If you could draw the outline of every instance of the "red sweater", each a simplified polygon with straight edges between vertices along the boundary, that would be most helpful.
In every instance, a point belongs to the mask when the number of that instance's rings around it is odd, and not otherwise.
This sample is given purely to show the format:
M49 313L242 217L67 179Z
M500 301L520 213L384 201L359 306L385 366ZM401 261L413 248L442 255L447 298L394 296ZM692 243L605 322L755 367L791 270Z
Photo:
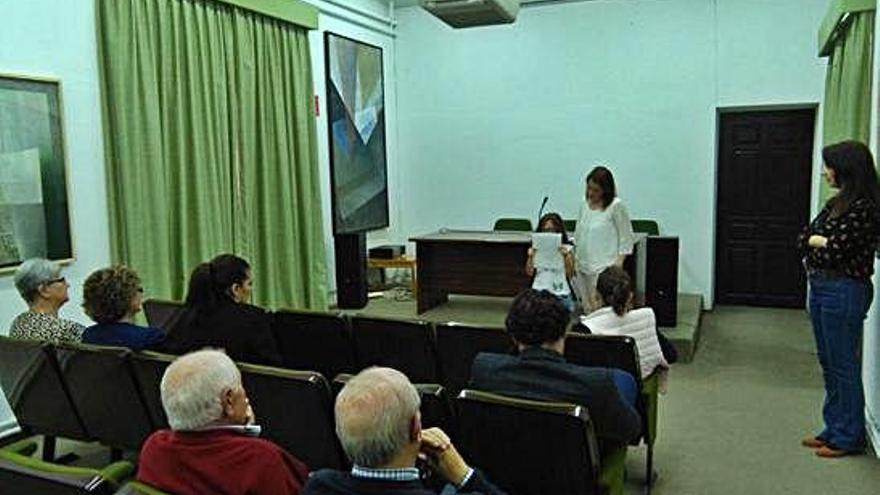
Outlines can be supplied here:
M237 432L226 430L213 430L201 432L176 432L169 430L161 430L152 434L143 445L139 459L138 480L165 491L181 495L298 495L307 477L308 469L303 463L270 441L247 436Z

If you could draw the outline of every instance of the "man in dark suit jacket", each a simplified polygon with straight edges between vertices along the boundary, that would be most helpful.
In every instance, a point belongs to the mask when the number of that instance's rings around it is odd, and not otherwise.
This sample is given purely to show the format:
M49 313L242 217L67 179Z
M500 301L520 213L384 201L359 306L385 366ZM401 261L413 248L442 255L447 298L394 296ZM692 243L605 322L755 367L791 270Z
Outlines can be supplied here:
M470 388L506 395L530 399L568 402L586 406L604 450L610 445L623 445L638 438L641 432L641 419L634 407L636 392L635 379L628 373L615 369L579 366L567 363L564 358L565 333L570 320L570 314L555 295L549 292L528 289L515 298L506 320L506 328L519 347L519 356L485 353L478 354L472 366Z
M337 434L346 453L354 465L349 473L326 469L313 474L304 487L303 495L356 495L360 494L421 495L433 495L438 492L429 489L422 483L416 462L420 455L425 458L436 475L449 484L441 493L504 495L502 491L490 483L480 472L469 467L458 453L444 432L437 428L422 430L419 411L420 400L417 392L404 374L389 368L369 368L347 382L337 398L335 408Z

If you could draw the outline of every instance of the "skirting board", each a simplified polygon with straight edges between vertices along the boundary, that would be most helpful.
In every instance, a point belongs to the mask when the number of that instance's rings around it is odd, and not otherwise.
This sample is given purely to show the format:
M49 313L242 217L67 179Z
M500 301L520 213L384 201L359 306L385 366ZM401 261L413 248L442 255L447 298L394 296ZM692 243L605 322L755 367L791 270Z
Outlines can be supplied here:
M871 410L867 409L865 410L866 417L866 426L868 434L868 439L872 445L876 457L880 458L880 421L874 417Z

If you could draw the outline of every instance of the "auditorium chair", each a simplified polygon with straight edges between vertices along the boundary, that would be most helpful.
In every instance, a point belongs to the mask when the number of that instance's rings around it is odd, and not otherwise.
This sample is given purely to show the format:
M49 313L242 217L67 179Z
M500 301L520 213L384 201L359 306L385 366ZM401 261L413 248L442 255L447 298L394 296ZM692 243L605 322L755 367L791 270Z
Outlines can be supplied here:
M470 376L471 366L475 356L480 352L508 353L514 348L514 344L508 333L501 328L488 328L465 325L453 322L440 323L435 326L437 352L444 375L446 388L450 396L456 396L458 392L467 387Z
M570 234L576 231L577 220L575 219L564 219L563 222L564 228L566 232Z
M101 469L82 467L76 467L42 461L31 457L38 445L30 440L23 440L10 445L0 450L0 492L4 495L40 495L44 494L61 495L79 495L83 494L108 495L114 493L121 481L133 474L134 469L131 463L124 461L116 462Z
M149 299L143 302L143 306L144 314L150 326L160 329L167 334L172 327L176 324L178 320L183 314L185 308L183 303L173 301L156 299Z
M162 491L145 483L137 481L130 481L115 493L115 495L174 495L170 493Z
M129 355L130 368L136 381L152 423L158 429L164 429L169 427L166 415L161 400L160 385L162 377L166 369L177 356L150 351L141 351Z
M347 463L335 433L332 398L328 382L320 373L308 371L299 371L242 363L238 363L242 376L243 383L259 424L263 427L262 437L272 440L304 462L313 470L324 468L344 469Z
M628 336L613 336L585 334L588 330L580 324L575 327L578 332L571 332L566 336L565 349L565 357L568 362L584 366L616 368L630 373L635 379L639 392L636 407L642 419L642 439L646 445L646 482L649 494L653 478L653 461L654 445L657 434L658 392L659 380L656 373L642 380L639 358L635 340Z
M533 230L532 224L530 220L525 218L499 218L494 222L493 230L498 231L525 231L529 232Z
M644 233L655 236L659 234L659 227L658 223L654 220L646 219L634 219L630 221L634 233Z
M43 460L54 461L55 438L60 437L85 441L92 439L85 427L74 405L59 372L52 344L35 341L18 340L0 336L0 383L10 406L22 430L28 433L44 435Z
M421 403L420 408L421 421L424 428L439 427L451 437L455 438L457 427L455 415L449 395L444 387L438 384L417 384L413 384L419 395ZM340 392L343 387L353 376L349 374L340 374L335 377L331 385L334 397Z
M329 380L341 373L355 373L358 369L354 344L346 318L338 313L282 310L273 314L272 329L285 367L290 369L318 371Z
M482 470L490 480L508 493L520 495L544 495L549 494L588 495L599 494L599 453L593 426L586 408L579 405L519 399L466 389L462 391L456 400L459 428L456 446L468 462Z
M87 430L94 439L114 449L139 451L143 441L159 426L153 423L127 358L132 352L126 348L67 343L56 344L55 351L62 378L67 386L72 400Z
M350 322L360 369L372 366L382 366L394 368L402 372L414 383L443 383L438 361L432 326L428 322L385 319L352 316Z

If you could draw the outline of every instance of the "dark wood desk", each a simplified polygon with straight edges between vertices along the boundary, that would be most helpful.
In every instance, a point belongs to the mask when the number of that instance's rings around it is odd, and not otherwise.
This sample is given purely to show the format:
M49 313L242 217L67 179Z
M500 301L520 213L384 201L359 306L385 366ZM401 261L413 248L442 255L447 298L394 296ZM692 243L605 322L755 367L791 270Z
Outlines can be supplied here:
M417 312L422 313L446 301L450 293L473 295L514 296L531 285L531 279L524 273L528 249L531 245L531 232L442 230L409 239L416 244L418 277Z

